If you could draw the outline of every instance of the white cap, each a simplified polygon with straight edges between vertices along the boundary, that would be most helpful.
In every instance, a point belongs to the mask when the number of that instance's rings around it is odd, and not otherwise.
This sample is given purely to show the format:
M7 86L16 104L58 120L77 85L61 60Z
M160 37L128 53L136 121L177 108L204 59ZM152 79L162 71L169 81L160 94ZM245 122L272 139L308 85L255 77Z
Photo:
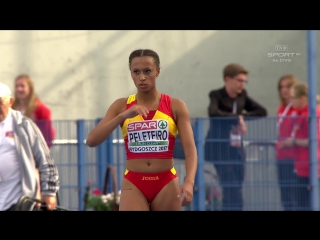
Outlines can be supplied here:
M0 82L0 98L1 98L8 95L11 96L11 91L9 87L7 85Z

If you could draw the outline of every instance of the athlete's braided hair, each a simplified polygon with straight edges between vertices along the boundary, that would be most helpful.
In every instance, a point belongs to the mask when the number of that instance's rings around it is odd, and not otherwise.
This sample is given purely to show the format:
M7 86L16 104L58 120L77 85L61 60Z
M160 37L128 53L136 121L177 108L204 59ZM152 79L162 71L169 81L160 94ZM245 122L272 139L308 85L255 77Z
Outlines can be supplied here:
M158 68L160 68L160 59L158 54L154 51L150 49L137 49L132 52L129 57L129 70L131 67L131 63L133 58L137 57L148 56L153 58L155 63Z

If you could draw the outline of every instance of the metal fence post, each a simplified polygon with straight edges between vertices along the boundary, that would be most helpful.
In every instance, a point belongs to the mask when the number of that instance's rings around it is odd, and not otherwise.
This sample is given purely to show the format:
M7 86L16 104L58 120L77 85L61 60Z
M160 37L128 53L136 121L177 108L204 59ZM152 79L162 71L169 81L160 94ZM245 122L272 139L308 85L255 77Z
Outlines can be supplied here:
M317 89L317 30L307 30L308 61L308 78L309 92L308 96L309 116L309 151L310 173L311 195L310 200L311 210L318 211L319 209L319 205L318 172L318 158L317 154L318 148L317 125L317 115L316 110L317 106L316 101Z
M78 187L79 193L78 197L79 205L78 203L79 211L83 210L84 202L83 203L83 198L85 193L86 181L86 146L84 142L85 138L85 121L83 120L77 120L77 143L78 163Z
M198 211L204 211L205 209L205 183L204 176L205 172L204 165L205 164L204 157L204 120L203 118L199 118L196 123L195 128L195 136L196 142L195 142L197 150L198 160L198 164L195 182L194 202L195 210Z
M114 165L114 161L113 146L113 139L114 133L112 132L105 142L106 154L105 156L107 160L108 165ZM111 173L109 176L107 190L108 188L108 192L112 192L113 191L112 184L112 178Z
M104 184L105 172L108 165L107 162L107 147L105 142L104 142L98 146L97 147L97 159L96 163L97 169L97 175L98 187L101 191L103 188ZM100 118L96 120L96 126L101 120L101 118Z

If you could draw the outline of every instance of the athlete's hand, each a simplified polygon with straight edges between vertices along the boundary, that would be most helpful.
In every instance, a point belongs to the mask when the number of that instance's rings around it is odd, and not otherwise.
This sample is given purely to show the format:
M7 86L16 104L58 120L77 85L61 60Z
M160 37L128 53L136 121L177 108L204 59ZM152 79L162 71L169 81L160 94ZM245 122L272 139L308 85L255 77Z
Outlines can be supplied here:
M149 111L145 106L139 105L135 105L131 107L124 112L122 113L124 118L126 119L127 118L132 118L138 115L140 115L144 117L148 117L147 116L149 112Z
M181 205L184 206L191 203L193 198L193 189L194 183L189 180L186 179L184 183L181 188Z

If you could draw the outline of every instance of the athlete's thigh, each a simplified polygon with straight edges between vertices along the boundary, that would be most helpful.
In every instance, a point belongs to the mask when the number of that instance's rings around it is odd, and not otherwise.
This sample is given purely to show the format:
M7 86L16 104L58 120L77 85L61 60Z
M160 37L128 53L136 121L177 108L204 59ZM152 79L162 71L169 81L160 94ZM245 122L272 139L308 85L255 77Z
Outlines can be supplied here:
M136 186L128 180L124 178L122 182L121 196L120 199L119 211L148 211L150 210L149 205L146 198Z
M181 203L179 182L179 178L177 177L170 182L165 186L162 189L156 196L150 205L152 211L180 211L181 209Z

